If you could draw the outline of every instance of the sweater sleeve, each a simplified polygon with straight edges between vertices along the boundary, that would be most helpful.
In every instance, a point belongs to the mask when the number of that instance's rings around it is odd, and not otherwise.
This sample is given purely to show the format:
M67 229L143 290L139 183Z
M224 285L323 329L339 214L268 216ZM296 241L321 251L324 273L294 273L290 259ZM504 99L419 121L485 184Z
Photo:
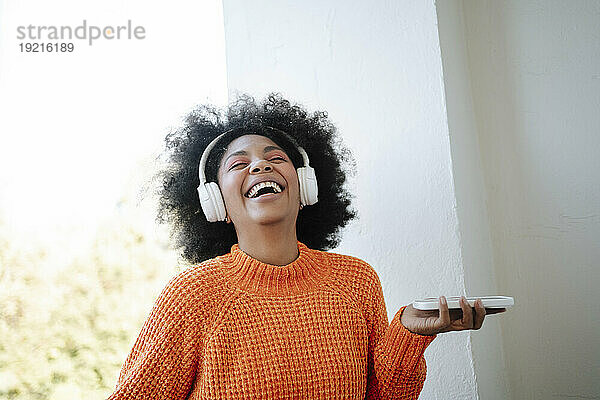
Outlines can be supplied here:
M133 347L122 367L115 390L108 400L127 399L185 399L192 388L198 363L198 353L200 336L197 331L199 324L197 313L198 306L194 304L192 292L193 286L180 276L173 279L160 294Z
M369 319L368 324L369 331L367 388L366 399L418 399L426 377L426 365L424 357L424 352L428 345L434 340L435 336L427 336L415 334L406 329L401 323L401 315L405 307L401 307L389 325L381 284L376 276L371 302L368 306L370 310L367 314Z

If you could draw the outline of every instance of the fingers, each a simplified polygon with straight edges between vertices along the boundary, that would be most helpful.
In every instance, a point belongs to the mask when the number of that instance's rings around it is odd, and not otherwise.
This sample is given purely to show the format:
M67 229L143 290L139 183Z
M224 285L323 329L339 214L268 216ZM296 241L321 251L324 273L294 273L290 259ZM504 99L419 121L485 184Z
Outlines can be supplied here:
M461 321L461 327L464 329L472 329L473 327L473 315L472 310L465 297L461 296L459 303L463 313L463 317Z
M494 308L486 309L483 304L482 300L478 298L475 302L472 308L466 298L462 295L459 301L460 309L449 310L445 296L439 297L439 315L434 325L438 329L438 333L453 331L472 330L479 330L482 326L487 315L504 312L506 308Z
M483 305L481 299L477 299L475 303L475 315L473 325L473 329L476 330L480 329L484 321L485 316L486 314L486 310Z
M451 320L448 307L447 301L444 295L439 298L439 325L442 330L446 328L451 325Z

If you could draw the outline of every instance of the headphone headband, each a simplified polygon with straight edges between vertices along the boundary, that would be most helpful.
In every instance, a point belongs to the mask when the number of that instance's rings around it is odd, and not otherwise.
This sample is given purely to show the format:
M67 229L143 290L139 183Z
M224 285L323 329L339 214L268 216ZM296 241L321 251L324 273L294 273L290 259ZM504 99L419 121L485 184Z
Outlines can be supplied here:
M224 132L211 141L204 151L200 161L199 168L199 177L200 185L204 185L206 183L205 170L205 166L211 151L216 145L221 138L227 134L239 128L233 128ZM273 127L269 126L264 126L266 128L279 133L283 135L295 146L297 150L300 154L303 160L304 167L310 167L309 163L309 159L307 154L305 150L297 144L297 143L290 135L283 131Z

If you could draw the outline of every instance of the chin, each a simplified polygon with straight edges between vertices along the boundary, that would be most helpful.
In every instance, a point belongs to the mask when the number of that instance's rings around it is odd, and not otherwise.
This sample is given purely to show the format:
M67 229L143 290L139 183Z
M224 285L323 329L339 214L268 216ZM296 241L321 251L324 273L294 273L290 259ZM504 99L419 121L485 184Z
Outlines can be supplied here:
M285 218L273 216L271 215L265 215L263 216L253 218L253 219L257 224L262 225L270 225L277 224L285 222Z
M268 225L284 223L287 221L290 221L289 215L287 215L284 213L264 212L266 213L258 213L251 216L251 220L258 224L263 225ZM295 219L292 220L295 224Z

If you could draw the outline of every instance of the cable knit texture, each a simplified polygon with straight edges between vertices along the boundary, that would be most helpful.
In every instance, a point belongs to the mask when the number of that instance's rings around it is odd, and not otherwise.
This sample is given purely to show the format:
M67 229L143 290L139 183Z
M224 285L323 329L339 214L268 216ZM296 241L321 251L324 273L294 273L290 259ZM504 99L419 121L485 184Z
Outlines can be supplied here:
M170 281L157 300L122 368L115 391L108 399L418 399L427 371L423 353L434 337L414 334L401 325L401 308L389 324L380 281L373 267L358 258L310 249L298 241L299 257L287 266L276 266L263 263L245 254L236 243L229 253L206 261L186 270Z

